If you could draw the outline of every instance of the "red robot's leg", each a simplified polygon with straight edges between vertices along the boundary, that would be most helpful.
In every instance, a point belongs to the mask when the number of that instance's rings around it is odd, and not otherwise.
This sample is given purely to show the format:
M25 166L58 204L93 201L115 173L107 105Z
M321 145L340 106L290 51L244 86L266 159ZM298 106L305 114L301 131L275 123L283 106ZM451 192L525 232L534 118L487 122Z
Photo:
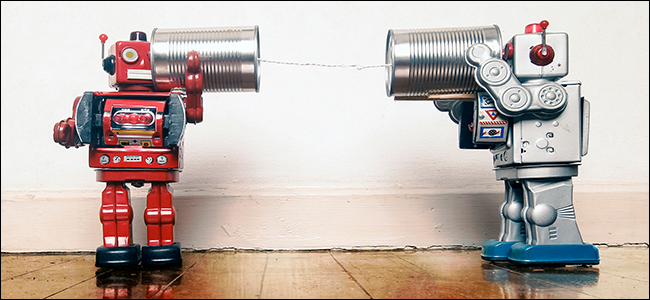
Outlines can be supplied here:
M133 218L133 212L130 203L130 190L121 182L107 182L106 187L102 194L102 205L100 215L100 219L103 225L104 247L130 246L132 233L131 222Z
M103 235L104 241L102 247L97 248L96 261L96 266L101 267L109 267L127 265L137 265L140 261L140 245L132 243L132 235L131 222L133 218L133 212L130 203L130 192L123 182L110 181L106 183L106 187L102 193L102 204L100 212L100 217L103 227Z
M172 205L172 194L173 190L169 184L164 182L153 182L147 198L147 207L145 211L144 219L147 226L148 242L148 246L152 246L169 245L174 243L173 236L173 228L175 221L175 211Z
M147 197L147 207L144 214L144 219L147 226L148 241L148 245L142 248L142 263L159 265L164 264L181 264L180 243L174 241L174 236L175 210L172 204L172 194L173 190L167 182L152 182L150 191Z

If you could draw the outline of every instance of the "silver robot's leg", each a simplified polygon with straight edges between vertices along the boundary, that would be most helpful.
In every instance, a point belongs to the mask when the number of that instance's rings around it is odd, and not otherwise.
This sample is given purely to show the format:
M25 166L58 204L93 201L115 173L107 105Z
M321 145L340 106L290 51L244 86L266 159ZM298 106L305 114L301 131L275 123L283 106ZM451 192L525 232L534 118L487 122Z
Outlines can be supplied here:
M526 235L524 223L522 216L523 202L523 190L521 184L515 181L505 181L505 195L504 203L502 204L500 209L501 213L501 228L498 240L505 242L522 242L526 241Z
M515 262L525 264L598 264L599 260L598 250L592 245L584 243L577 225L573 203L573 186L571 177L557 177L555 178L533 179L521 180L524 198L524 207L522 211L522 216L526 230L526 243L515 243L510 249L509 260Z
M508 259L511 246L516 243L526 241L526 235L524 223L522 216L523 204L523 189L520 183L516 181L511 181L505 180L505 190L504 201L500 207L500 212L501 222L500 231L498 239L487 241L482 247L482 251L481 255L483 259L491 261L504 261Z
M572 179L570 178L560 178L529 180L522 180L525 191L525 202L522 216L526 225L527 238L525 244L536 245L565 244L582 244L583 241L576 222L575 212L573 204L573 190Z

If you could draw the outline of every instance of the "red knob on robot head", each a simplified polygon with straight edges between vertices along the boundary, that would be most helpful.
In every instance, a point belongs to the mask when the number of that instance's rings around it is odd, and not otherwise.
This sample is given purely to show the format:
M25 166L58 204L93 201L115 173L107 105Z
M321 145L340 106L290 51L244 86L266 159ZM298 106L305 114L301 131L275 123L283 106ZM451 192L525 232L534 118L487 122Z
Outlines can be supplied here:
M540 22L540 25L544 31L549 25L549 22L546 20L544 20Z
M539 23L534 23L530 24L525 27L525 32L526 34L531 33L536 33L543 32L549 26L549 22L546 20L544 20Z
M525 33L527 34L532 33L536 33L544 31L539 23L532 23L534 24L530 24L525 27Z
M540 66L544 66L550 64L553 60L555 55L554 51L552 47L546 44L546 30L550 23L546 20L542 20L539 24L531 24L526 27L526 33L533 33L528 31L541 32L536 30L541 29L542 34L541 38L542 38L541 44L539 44L533 47L530 52L530 59L533 64Z
M544 51L544 47L542 44L538 44L531 49L530 54L530 58L532 63L539 66L544 66L550 64L553 60L555 56L554 49L550 46L546 44L546 51Z

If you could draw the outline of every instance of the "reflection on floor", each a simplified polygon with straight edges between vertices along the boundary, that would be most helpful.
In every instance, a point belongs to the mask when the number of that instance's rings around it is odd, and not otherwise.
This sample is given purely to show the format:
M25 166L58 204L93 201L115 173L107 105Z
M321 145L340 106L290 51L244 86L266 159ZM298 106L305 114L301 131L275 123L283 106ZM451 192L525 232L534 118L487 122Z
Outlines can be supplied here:
M599 265L589 266L541 267L526 267L507 264L492 264L481 259L479 250L415 250L367 251L183 251L183 266L174 268L152 269L137 268L116 270L95 268L95 253L54 254L18 254L2 253L2 298L107 298L111 299L140 298L352 298L559 298L649 298L649 267L647 246L599 247L601 261Z

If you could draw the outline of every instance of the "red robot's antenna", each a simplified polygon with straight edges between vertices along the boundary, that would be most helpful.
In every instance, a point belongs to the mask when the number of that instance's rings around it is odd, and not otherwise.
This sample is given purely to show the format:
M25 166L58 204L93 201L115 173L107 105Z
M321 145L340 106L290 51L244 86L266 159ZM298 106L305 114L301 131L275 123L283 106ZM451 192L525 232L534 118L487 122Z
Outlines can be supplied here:
M101 57L103 60L104 56L104 47L106 40L107 42L108 36L106 34L102 34L99 36L100 42L101 40L102 50Z

